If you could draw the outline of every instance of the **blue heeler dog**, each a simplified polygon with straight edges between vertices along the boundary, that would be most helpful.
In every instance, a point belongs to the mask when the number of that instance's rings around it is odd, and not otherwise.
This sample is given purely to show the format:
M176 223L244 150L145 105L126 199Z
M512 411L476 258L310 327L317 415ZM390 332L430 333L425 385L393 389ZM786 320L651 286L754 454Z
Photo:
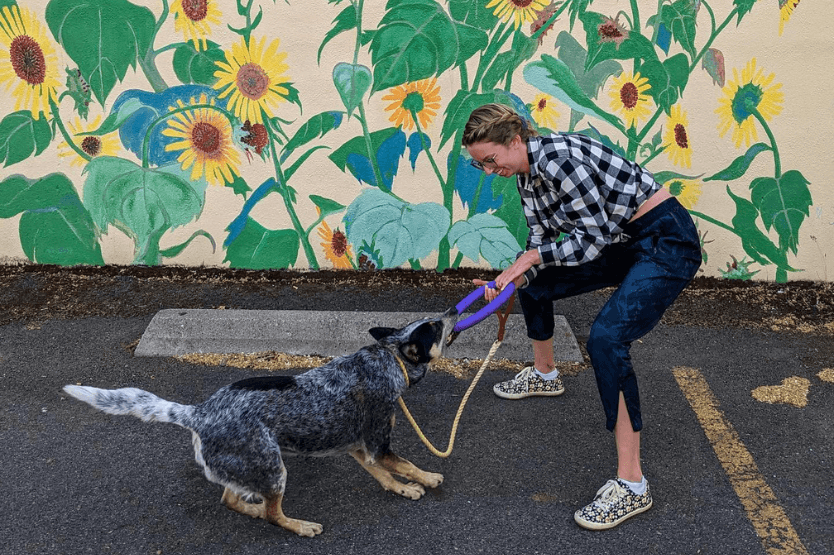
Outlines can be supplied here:
M377 342L351 355L336 358L325 365L295 376L253 377L223 387L200 405L184 405L164 400L148 392L134 388L110 390L70 385L63 387L66 393L106 413L135 416L143 420L173 423L191 430L196 461L201 465L208 480L226 486L221 501L229 508L243 514L266 520L303 536L315 536L324 530L320 524L289 518L284 515L282 505L287 476L281 453L318 456L348 453L386 489L412 499L419 499L425 492L424 487L436 488L444 480L441 474L426 472L390 451L390 442L397 400L408 386L418 382L425 376L429 364L442 356L457 319L457 311L453 307L440 317L417 320L400 329L374 327L369 331ZM404 477L409 483L396 480L393 475Z

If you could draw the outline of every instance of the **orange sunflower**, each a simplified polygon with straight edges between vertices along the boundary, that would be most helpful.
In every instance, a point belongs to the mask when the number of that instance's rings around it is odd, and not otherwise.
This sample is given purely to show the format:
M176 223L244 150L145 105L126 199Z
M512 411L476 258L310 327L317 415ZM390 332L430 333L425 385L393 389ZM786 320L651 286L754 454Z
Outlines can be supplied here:
M408 83L390 89L389 94L383 97L382 101L392 101L385 109L385 111L393 111L389 119L395 125L409 130L415 127L414 114L416 114L420 126L424 131L430 124L440 106L440 88L437 84L437 78L432 78Z

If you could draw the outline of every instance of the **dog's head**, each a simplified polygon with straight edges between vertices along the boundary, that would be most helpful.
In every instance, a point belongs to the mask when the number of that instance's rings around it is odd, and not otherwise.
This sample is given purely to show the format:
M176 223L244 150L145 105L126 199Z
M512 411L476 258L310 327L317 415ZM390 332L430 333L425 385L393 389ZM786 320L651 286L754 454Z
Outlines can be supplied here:
M458 318L458 311L453 307L440 316L432 318L426 318L412 322L400 329L385 327L373 327L368 332L382 345L390 349L395 349L400 357L407 363L409 380L413 384L420 380L425 374L428 364L442 357L447 345L447 340L451 334Z

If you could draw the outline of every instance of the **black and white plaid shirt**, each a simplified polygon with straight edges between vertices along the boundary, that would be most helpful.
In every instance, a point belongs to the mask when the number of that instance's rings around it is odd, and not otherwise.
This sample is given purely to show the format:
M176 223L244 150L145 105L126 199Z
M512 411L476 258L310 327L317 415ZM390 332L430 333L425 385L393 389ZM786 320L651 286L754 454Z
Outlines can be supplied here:
M623 228L644 201L654 192L661 188L651 173L619 155L598 141L581 134L555 134L544 137L530 137L527 142L530 174L517 174L517 184L530 233L527 242L527 250L538 249L543 264L531 268L525 275L528 283L534 279L539 268L550 265L574 266L596 259L606 245L622 241ZM557 240L561 233L566 234L561 240Z

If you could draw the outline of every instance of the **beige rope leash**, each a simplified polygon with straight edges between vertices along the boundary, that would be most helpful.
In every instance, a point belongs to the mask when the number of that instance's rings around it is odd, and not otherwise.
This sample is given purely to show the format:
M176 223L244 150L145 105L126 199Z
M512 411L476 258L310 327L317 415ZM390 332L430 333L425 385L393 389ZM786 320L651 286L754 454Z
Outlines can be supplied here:
M447 449L441 452L432 443L422 431L405 404L401 396L398 400L399 404L407 419L411 424L418 436L431 453L440 458L447 458L451 453L453 449L459 422L466 404L470 396L488 365L503 341L505 325L514 301L512 296L504 313L495 312L499 319L499 327L498 336L462 399L454 419ZM404 375L407 387L409 384L409 379L403 362L397 356L396 359L400 365Z

